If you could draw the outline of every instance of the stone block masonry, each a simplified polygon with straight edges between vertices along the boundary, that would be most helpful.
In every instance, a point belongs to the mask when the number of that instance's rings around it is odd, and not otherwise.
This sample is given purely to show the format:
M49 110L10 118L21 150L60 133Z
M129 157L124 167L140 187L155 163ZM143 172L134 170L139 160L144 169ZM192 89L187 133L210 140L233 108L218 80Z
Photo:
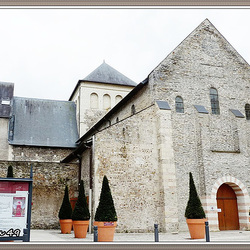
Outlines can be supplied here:
M30 166L32 163L33 171L33 185L32 204L31 227L35 229L55 229L59 228L59 221L58 214L63 198L65 185L67 184L69 188L69 197L78 197L78 177L78 164L65 164L57 163L39 162L7 161L0 161L0 177L5 178L7 174L7 170L10 165L13 167L14 178L29 178L30 174Z

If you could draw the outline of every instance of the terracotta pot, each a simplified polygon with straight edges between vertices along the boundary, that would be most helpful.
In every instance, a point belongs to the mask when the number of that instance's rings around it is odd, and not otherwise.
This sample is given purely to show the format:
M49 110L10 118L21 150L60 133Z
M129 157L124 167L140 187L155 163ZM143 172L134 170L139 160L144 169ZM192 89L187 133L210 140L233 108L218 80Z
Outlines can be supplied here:
M72 219L63 219L61 220L60 221L61 233L64 234L70 234L72 229Z
M208 220L206 219L186 219L186 221L188 225L189 230L191 238L192 239L204 239L205 237L205 222Z
M73 226L75 237L76 238L86 238L88 228L89 224L89 220L85 221L81 220L83 221L73 221Z
M95 221L93 225L98 227L98 242L106 242L113 241L115 231L116 225L117 227L117 222L103 222Z

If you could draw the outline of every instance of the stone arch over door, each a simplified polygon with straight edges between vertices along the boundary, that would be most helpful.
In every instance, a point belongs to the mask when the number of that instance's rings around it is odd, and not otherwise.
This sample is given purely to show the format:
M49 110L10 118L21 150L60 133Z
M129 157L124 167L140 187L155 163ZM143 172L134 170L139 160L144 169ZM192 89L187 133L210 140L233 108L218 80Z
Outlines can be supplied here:
M241 181L234 177L230 176L224 176L224 177L217 179L215 183L212 188L211 195L210 197L207 197L206 206L206 213L209 221L210 227L213 230L219 230L218 213L216 209L217 207L217 195L218 189L222 186L220 185L226 184L230 187L231 187L235 194L237 199L238 212L239 222L239 229L242 230L247 230L249 226L249 196L247 190L245 186Z

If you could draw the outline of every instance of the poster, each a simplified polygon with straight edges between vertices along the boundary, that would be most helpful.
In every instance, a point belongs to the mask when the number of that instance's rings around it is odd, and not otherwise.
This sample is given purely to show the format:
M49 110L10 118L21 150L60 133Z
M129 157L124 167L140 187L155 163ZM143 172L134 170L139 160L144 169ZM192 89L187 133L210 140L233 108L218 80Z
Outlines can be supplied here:
M27 218L28 196L28 190L28 186L26 186L26 183L6 183L0 182L0 221L0 237L17 236L15 237L23 236L23 229L27 227Z

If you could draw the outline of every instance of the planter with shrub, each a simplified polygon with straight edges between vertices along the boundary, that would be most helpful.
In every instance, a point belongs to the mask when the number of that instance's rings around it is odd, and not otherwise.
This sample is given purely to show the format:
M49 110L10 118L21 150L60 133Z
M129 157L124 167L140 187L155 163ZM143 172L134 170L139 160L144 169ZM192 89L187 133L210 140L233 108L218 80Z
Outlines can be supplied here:
M68 187L66 184L64 195L63 201L58 214L60 220L61 232L63 234L69 234L71 233L72 225L72 210L71 205L69 199L68 191Z
M74 209L72 214L73 226L75 237L76 238L86 238L88 228L89 224L90 215L88 206L86 198L84 189L84 185L83 180L81 180L79 189L79 193L77 201Z
M117 227L117 216L112 196L107 177L105 176L104 176L102 184L102 188L100 196L99 204L96 211L94 225L98 227L98 241L113 241L116 225Z
M185 215L189 230L191 238L192 239L201 239L205 238L205 221L207 221L201 202L197 193L196 189L192 175L192 173L189 173L189 198L185 212Z

